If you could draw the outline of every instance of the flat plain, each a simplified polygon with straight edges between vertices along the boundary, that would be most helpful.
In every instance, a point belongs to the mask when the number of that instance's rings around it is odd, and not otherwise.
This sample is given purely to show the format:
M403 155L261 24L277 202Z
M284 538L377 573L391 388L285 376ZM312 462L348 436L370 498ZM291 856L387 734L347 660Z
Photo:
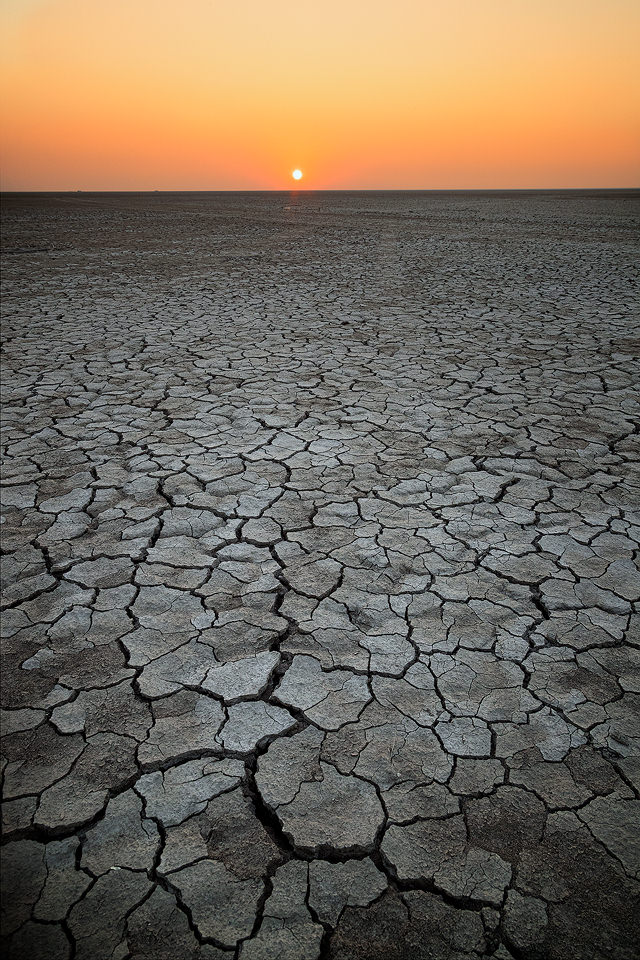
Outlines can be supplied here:
M6 196L3 205L3 823L4 931L8 957L35 960L317 960L632 960L637 954L640 901L640 632L634 614L639 597L638 192L504 193L67 194Z

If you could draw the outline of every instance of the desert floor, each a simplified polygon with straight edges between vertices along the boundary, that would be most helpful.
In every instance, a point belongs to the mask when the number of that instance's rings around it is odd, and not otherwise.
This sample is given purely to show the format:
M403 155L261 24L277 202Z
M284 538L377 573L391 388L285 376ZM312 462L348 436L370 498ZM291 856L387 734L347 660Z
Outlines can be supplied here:
M628 960L637 955L640 859L640 636L633 609L640 595L638 561L638 193L303 193L8 196L4 201L3 743L5 932L9 957L51 960L232 960L478 960Z

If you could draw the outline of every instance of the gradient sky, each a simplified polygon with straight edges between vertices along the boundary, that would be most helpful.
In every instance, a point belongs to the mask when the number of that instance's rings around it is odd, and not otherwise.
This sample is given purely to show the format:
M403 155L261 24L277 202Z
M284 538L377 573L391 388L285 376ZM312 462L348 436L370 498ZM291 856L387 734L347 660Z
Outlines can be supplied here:
M254 0L0 0L2 187L7 190L126 189L280 189L292 186L291 171L298 166L304 173L302 188L366 188L622 187L640 185L640 2L634 0Z

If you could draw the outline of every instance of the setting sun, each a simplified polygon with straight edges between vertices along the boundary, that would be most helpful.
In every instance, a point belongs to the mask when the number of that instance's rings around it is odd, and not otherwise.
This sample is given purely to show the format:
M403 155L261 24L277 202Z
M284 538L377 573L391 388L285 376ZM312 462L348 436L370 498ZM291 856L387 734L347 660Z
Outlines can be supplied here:
M301 179L303 175L301 170L299 169L295 169L292 173L292 177L296 180L300 180Z

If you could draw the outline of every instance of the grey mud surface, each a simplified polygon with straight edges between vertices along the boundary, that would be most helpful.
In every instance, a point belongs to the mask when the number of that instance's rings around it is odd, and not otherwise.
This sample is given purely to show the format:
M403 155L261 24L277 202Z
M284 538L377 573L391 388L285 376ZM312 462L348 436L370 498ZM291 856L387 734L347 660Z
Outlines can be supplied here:
M8 957L53 960L223 960L510 960L627 960L637 955L640 872L638 550L637 194L104 195L7 198L4 209L3 734L5 932Z

